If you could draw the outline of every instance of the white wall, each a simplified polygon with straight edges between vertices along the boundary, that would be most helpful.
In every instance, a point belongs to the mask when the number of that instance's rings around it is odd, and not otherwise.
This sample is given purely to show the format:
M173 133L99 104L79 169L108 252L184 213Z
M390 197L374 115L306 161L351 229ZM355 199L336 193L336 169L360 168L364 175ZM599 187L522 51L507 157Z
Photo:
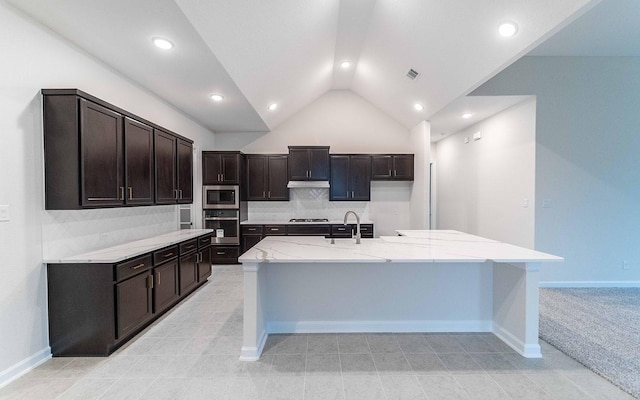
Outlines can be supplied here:
M412 188L411 198L410 202L411 206L411 229L429 229L429 175L430 153L430 123L424 120L411 130L411 143L415 153L414 164L414 184Z
M0 274L0 386L49 355L47 324L46 279L43 258L43 219L56 224L71 236L80 235L101 226L108 239L117 242L140 233L136 225L142 219L150 219L160 226L177 226L175 206L161 207L154 211L150 207L102 211L71 211L48 213L44 211L41 88L78 88L194 140L197 148L213 148L214 141L213 134L153 95L137 86L45 29L22 16L4 3L0 1L0 24L5 35L0 66L0 139L0 205L9 205L10 222L0 222ZM194 171L196 200L199 196L200 170ZM110 229L124 228L127 234ZM96 244L88 241L90 247Z
M640 157L640 57L525 57L509 67L475 91L477 95L514 95L531 94L537 96L536 167L536 198L535 241L536 249L565 257L565 264L542 266L541 279L546 285L617 285L640 284ZM629 261L629 270L623 270L623 260ZM541 203L547 199L551 207L544 208Z
M247 154L258 153L288 153L288 145L329 145L331 153L416 153L420 150L413 147L410 131L361 97L351 91L335 90L325 94L267 134L251 133L234 133L216 134L216 144L219 149L240 150ZM372 182L371 199L370 203L356 202L328 202L328 190L292 189L290 202L249 202L249 219L264 217L272 219L276 216L281 219L287 217L324 217L323 212L330 218L351 209L368 216L375 224L375 235L393 235L395 229L409 229L411 218L411 195L414 184L406 182ZM244 143L248 143L240 148L236 146Z
M436 147L437 159L437 229L454 229L529 248L534 248L535 160L535 121L536 109L535 98L525 101L438 142ZM475 132L481 132L481 140L472 140Z

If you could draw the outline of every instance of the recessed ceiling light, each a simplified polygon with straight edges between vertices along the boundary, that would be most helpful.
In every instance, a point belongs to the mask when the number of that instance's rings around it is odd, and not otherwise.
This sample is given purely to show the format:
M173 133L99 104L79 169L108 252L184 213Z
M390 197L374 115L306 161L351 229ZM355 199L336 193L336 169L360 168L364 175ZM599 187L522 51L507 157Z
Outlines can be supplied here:
M211 94L210 97L213 101L219 102L223 100L225 98L222 95L218 94Z
M499 26L498 31L501 36L506 37L510 37L514 36L517 33L518 29L518 25L513 22L504 22Z
M345 60L340 63L340 67L344 69L348 69L351 65L351 63L349 61Z
M277 109L278 106L277 103L273 103L269 105L268 108L269 111L273 111Z
M422 111L424 110L424 106L421 104L417 103L416 102L413 106L416 111Z
M166 50L173 49L174 45L172 42L167 39L160 37L155 37L151 39L155 46L161 49Z
M474 115L471 113L465 113L460 116L464 119L468 119L472 117Z

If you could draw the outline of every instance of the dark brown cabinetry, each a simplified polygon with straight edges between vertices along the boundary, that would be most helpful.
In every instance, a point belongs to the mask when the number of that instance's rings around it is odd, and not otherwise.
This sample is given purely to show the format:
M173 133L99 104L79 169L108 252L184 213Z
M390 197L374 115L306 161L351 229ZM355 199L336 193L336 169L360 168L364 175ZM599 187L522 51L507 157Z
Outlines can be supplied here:
M355 233L357 226L356 224L349 224L345 225L339 224L331 224L331 237L336 238L351 238ZM360 228L361 238L374 238L373 224L361 224Z
M230 184L236 185L241 183L241 177L243 158L239 152L208 152L206 151L202 153L203 177L203 185Z
M287 225L287 234L291 236L330 236L330 224L304 224L300 225Z
M190 292L203 283L211 273L211 265L206 262L208 246L201 249L188 247L201 242L197 238L114 264L80 263L47 265L48 304L49 310L49 339L53 356L107 356ZM200 236L204 243L211 240L211 234ZM184 254L179 256L181 250Z
M264 229L262 225L241 225L241 232L242 252L245 252L252 247L262 240L263 236L263 229Z
M329 180L329 147L325 146L289 146L288 171L288 179L295 181L324 180Z
M179 288L178 267L178 263L177 259L175 259L158 266L153 269L154 283L154 313L159 313L165 310L178 300L180 296Z
M193 240L180 245L179 279L180 285L180 294L181 296L187 293L197 285L198 281L198 267L199 255L197 252L197 240Z
M224 264L237 264L239 255L239 246L213 246L211 250L212 254L211 256L212 260L212 263L217 265Z
M192 167L193 163L192 144L156 128L155 133L155 196L156 204L193 203L193 180Z
M147 205L168 203L162 194L158 203L155 191L158 164L154 165L155 155L154 132L162 129L154 124L77 89L43 89L45 181L45 209L72 209ZM192 203L192 156L189 149L188 160L178 165L178 153L182 154L181 160L187 160L186 148L191 148L191 141L164 131L175 140L180 140L181 148L174 142L172 165L160 168L173 168L174 177L180 172L179 183L174 180L171 188L167 190L174 204L178 195L183 194L179 202ZM162 175L159 180L164 184Z
M330 155L330 162L331 178L330 183L330 201L370 201L371 173L371 156L365 155Z
M198 282L202 283L202 282L206 281L209 276L211 276L212 270L212 252L211 239L212 235L209 235L198 238L198 252L199 256L198 263Z
M247 155L247 200L252 201L262 201L266 200L277 201L289 201L289 190L287 187L288 180L287 173L288 157L285 155Z
M154 203L153 157L153 141L154 139L153 128L125 116L124 125L124 141L125 191L126 204L146 205L150 205Z
M372 155L372 167L371 180L389 180L410 181L414 180L414 154L376 155Z

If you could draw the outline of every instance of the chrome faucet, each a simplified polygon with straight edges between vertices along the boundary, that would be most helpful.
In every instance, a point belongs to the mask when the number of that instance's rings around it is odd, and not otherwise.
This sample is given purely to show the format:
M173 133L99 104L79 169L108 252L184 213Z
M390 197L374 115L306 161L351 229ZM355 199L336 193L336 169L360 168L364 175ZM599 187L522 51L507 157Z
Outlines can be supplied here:
M360 219L356 212L350 210L346 212L344 218L344 222L343 220L344 225L347 225L348 216L349 214L353 214L356 218L356 232L355 234L356 244L360 244L361 242L360 223Z

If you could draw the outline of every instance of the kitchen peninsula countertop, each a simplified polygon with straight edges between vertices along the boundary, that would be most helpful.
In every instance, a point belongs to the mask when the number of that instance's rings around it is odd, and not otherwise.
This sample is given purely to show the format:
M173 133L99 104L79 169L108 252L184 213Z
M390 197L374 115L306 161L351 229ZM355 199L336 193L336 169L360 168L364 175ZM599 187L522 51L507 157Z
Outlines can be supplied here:
M335 239L335 244L331 244L331 239L320 237L296 236L272 236L266 238L242 255L239 259L240 263L255 262L303 263L322 262L482 262L489 260L496 262L559 262L564 258L456 231L399 231L405 233L405 236L385 236L375 239L362 239L360 244L355 244L355 239Z
M213 232L213 229L184 229L144 239L134 241L90 252L55 260L44 260L43 262L49 264L84 263L115 263L147 253Z
M240 221L240 225L317 225L328 224L333 225L337 224L342 225L344 224L343 220L316 221L296 222L291 222L287 219L288 220L275 220L255 219L250 220ZM369 224L374 224L374 222L369 220L362 220L361 218L360 225ZM350 216L347 224L356 224L356 221L354 217Z

